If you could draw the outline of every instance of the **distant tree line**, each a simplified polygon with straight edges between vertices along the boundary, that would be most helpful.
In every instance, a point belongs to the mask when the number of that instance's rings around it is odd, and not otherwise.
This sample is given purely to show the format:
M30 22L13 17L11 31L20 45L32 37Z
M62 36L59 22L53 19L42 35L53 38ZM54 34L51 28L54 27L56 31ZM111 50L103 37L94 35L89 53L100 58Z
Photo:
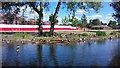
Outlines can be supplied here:
M117 26L117 22L115 21L110 20L107 25L107 23L104 23L98 19L89 20L89 22L87 22L87 19L85 14L83 14L83 17L82 15L81 20L79 20L76 18L70 19L72 18L67 17L69 18L66 17L63 19L62 20L63 25L69 25L77 27L87 28L91 28L92 26L101 25L106 25L112 28L116 27Z

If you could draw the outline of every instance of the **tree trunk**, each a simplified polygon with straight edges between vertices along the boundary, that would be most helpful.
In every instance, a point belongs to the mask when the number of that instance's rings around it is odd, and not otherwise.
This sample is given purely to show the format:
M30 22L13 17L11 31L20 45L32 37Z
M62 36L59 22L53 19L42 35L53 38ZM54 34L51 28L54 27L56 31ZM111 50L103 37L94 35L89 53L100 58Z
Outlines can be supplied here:
M43 32L42 31L42 25L41 21L39 21L39 25L37 26L39 26L38 30L39 36L42 36Z
M40 6L39 10L37 9L33 3L31 5L34 10L38 13L39 17L39 18L38 21L39 19L38 26L39 26L38 29L38 36L42 36L43 32L42 31L42 27L43 15L43 5L42 0L40 0Z
M55 21L57 17L61 4L61 0L59 0L59 1L56 8L55 12L53 16L53 21L51 21L50 34L52 36L54 32L54 25L56 21Z
M43 32L42 29L43 31L42 27L43 15L43 7L42 0L40 0L40 6L39 19L39 24L38 24L39 26L38 30L39 36L42 36Z
M50 29L50 35L53 35L54 33L54 23L52 21Z
M17 16L16 14L16 19L15 23L17 26Z

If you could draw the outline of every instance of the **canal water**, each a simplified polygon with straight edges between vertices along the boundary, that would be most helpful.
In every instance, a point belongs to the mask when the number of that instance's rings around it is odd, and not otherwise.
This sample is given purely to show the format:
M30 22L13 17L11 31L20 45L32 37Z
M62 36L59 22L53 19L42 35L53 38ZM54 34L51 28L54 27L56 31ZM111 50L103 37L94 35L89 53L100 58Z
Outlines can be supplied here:
M109 66L120 65L119 60L120 62L120 43L119 45L120 39L114 39L112 40L104 40L100 41L82 42L77 42L66 45L62 44L50 45L47 44L37 45L30 43L23 44L19 43L3 43L2 46L2 65L5 66ZM21 45L18 53L16 50L17 45Z

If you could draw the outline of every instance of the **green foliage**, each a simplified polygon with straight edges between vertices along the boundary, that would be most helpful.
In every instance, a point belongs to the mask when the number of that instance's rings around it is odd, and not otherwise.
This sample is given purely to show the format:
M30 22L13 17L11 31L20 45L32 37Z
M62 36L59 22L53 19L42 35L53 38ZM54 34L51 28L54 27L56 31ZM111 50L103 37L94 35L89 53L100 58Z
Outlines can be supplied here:
M10 13L8 13L4 15L5 18L9 20L10 21L5 24L13 24L13 20L15 19L14 15Z
M118 22L110 20L108 24L109 27L114 28L115 28L117 24L116 23Z
M82 36L88 36L88 34L87 33L83 33Z
M2 2L2 10L5 12L13 12L17 13L21 10L19 8L25 4L22 2L17 3L15 2ZM12 11L13 6L15 6L14 9L14 11Z
M112 15L116 18L114 19L117 19L119 22L120 18L120 1L118 0L118 2L113 2L109 5L111 6L112 6L112 7L115 11L116 12Z
M44 34L42 34L46 37L49 37L50 36L50 32L44 32Z
M113 31L109 34L112 35L116 35L117 33L118 32Z
M67 4L67 9L71 11L74 16L76 10L79 9L83 9L87 11L87 10L91 8L95 10L97 12L101 7L102 9L102 3L100 2L69 2L65 3Z
M54 20L53 18L53 14L52 13L49 17L49 20L52 24L53 20L55 24L58 23L57 17L56 16Z
M96 32L96 36L106 36L106 32L98 31Z
M69 18L67 18L66 15L64 19L62 19L62 23L65 25L67 25L69 21Z
M80 21L76 18L72 18L74 19L69 19L69 20L72 24L70 25L75 26L80 26Z
M81 27L85 28L87 25L87 19L85 14L84 13L81 19L82 22L82 26Z
M70 22L72 22L72 26L78 26L79 25L83 27L86 27L87 26L86 22L87 24L87 20L85 16L84 14L83 16L84 19L81 21L83 21L82 25L79 23L74 22L73 19L75 18L75 14L76 10L81 9L86 10L84 11L89 11L90 8L91 10L91 8L97 12L98 12L99 9L102 8L102 3L100 2L66 2L65 5L66 3L67 10L71 10L69 12L71 16L72 13L72 19L71 17ZM83 25L83 23L84 23L84 24Z
M90 23L92 26L96 25L100 25L100 20L99 19L95 19L90 22Z

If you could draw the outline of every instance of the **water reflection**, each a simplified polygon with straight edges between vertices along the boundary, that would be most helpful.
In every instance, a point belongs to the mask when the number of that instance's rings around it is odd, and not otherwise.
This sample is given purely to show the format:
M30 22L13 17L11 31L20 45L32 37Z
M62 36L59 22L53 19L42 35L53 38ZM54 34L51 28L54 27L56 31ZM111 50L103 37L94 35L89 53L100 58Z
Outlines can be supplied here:
M50 54L49 54L52 59L55 66L59 66L56 55L55 50L55 46L53 45L49 47L50 49Z
M114 54L115 54L111 61L109 65L112 66L119 66L120 68L120 41L119 43L120 39L119 39L115 42L117 43L113 45L118 45L115 50Z
M6 44L8 43L3 43L2 50L2 60L3 66L36 66L108 66L120 65L120 48L119 44L116 44L120 41L119 39L116 39L112 40L106 40L102 41L80 42L72 43L67 45L63 45L59 44L53 45L44 44L40 45L34 45L31 43L22 44L13 42L15 43ZM17 45L20 45L19 50L19 51L17 54L16 49Z
M38 61L39 65L42 65L42 45L38 45L38 57L39 63Z

